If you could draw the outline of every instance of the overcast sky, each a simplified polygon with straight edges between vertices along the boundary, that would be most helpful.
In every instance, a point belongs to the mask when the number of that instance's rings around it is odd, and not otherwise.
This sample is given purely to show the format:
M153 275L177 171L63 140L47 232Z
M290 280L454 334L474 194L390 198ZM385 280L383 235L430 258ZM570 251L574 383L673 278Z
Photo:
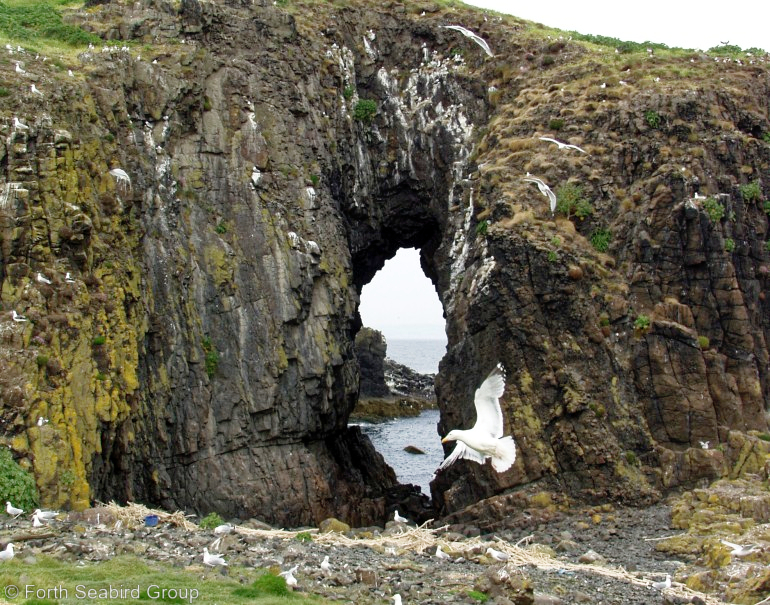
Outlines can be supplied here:
M512 0L472 0L469 4L511 14L552 27L640 42L649 41L675 46L707 49L725 42L745 48L757 47L770 50L770 0L734 1L728 3L648 0L636 3L603 0L519 2ZM422 272L417 250L403 249L363 288L360 310L364 325L380 330L387 339L413 338L428 339L445 339L442 311L435 289Z
M715 1L646 0L642 2L625 2L621 0L569 0L532 1L502 0L465 0L467 4L494 10L563 30L614 37L623 40L640 42L651 41L679 47L707 49L725 42L745 48L757 47L770 51L770 3L766 0L736 0L724 3Z

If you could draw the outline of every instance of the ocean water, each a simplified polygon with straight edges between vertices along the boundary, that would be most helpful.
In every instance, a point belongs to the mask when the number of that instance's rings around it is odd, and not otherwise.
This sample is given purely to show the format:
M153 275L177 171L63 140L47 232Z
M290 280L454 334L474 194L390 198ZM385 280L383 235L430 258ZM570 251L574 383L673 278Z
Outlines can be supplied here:
M419 485L423 493L430 496L429 484L432 476L444 458L443 450L437 430L439 410L426 410L416 417L395 418L383 422L373 423L363 422L357 423L372 442L376 450L383 455L386 461L394 470L400 483ZM403 448L409 445L413 445L424 451L424 455L406 453Z
M446 352L446 340L395 339L388 339L386 356L422 374L437 374L440 360Z

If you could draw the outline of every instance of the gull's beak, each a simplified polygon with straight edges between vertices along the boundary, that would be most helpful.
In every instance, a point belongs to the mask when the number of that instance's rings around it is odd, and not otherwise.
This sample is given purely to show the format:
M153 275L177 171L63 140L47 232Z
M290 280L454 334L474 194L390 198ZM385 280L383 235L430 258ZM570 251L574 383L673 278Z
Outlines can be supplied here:
M444 437L443 439L442 437L441 443L447 443L448 441L446 437Z

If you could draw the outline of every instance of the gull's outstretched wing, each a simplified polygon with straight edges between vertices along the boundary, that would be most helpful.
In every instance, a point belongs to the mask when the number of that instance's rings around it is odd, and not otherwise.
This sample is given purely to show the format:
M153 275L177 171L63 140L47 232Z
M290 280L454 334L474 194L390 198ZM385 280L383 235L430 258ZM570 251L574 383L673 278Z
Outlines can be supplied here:
M503 437L503 417L499 402L505 387L505 380L502 366L498 364L491 372L476 391L474 397L474 403L476 408L477 418L473 430L481 430L495 438Z
M458 440L455 447L452 452L442 463L438 468L436 472L437 472L449 466L459 459L465 459L474 461L483 464L486 456L467 446L463 442Z
M456 25L452 25L448 26L442 26L443 28L450 29L457 31L468 37L473 40L476 44L480 46L488 56L493 57L494 55L489 46L487 42L482 38L476 34L464 27Z

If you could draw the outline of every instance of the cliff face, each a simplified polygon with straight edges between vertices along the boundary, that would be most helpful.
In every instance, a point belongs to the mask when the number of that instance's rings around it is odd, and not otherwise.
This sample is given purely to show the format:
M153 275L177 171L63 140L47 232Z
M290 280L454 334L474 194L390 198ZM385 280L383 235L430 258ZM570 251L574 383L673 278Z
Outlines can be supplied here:
M98 5L70 18L105 38L105 46L56 63L23 56L44 97L13 81L11 64L2 67L11 94L0 98L3 119L2 274L2 421L6 436L53 506L83 506L91 499L143 500L174 508L261 518L277 525L302 525L333 515L360 525L380 520L397 489L394 475L359 431L345 427L359 390L354 348L359 290L400 247L417 246L446 311L449 345L437 382L443 432L473 422L472 392L498 359L509 369L504 415L520 449L517 464L504 475L464 462L439 475L432 486L439 509L446 513L518 485L585 498L654 499L663 488L750 466L753 430L767 430L767 219L762 203L770 162L767 63L718 63L703 54L622 57L575 42L549 40L514 19L487 19L478 11L393 5L384 9L184 0L179 4L151 1ZM520 179L528 171L552 184L577 182L595 211L584 220L552 219L539 192ZM487 38L496 55L490 59L471 41L441 25L460 23ZM536 137L568 138L589 153L559 151ZM612 234L608 254L597 252L587 241L600 228ZM696 192L715 197L725 212L720 219ZM754 180L760 184L757 198L744 194ZM12 322L10 309L26 315L28 322ZM706 439L725 450L699 448ZM36 281L38 271L54 283Z

